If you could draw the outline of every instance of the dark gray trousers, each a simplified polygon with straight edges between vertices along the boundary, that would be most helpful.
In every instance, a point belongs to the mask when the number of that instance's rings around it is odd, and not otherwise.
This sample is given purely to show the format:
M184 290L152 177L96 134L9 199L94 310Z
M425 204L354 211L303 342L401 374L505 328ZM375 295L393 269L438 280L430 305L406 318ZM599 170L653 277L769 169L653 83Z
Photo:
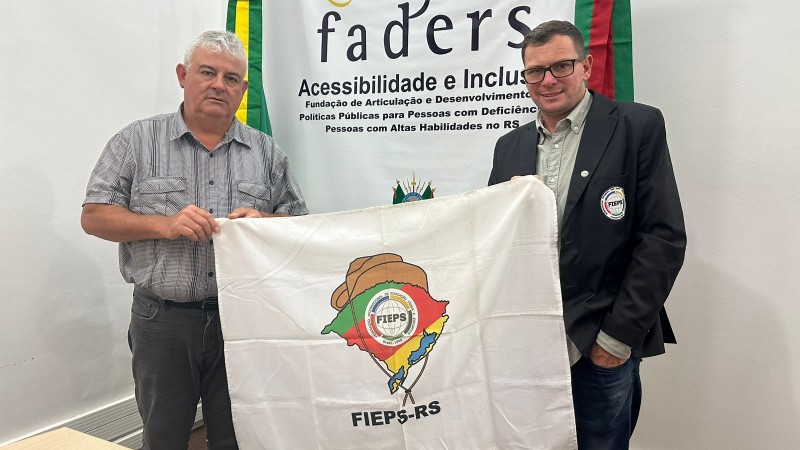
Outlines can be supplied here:
M144 424L142 450L159 450L186 449L195 418L198 400L202 399L203 420L206 427L209 449L238 449L233 428L225 367L222 335L218 312L174 307L137 289L134 293L128 337L132 355L132 366L137 404Z

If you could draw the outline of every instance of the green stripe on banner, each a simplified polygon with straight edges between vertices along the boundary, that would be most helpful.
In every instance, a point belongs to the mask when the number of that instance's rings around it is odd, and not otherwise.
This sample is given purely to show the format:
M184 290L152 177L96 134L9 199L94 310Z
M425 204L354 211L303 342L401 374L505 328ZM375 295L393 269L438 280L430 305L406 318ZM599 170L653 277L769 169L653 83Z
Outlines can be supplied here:
M236 11L236 7L237 1L235 0L230 0L228 4L227 13L226 30L228 31L235 32Z
M584 38L584 46L587 53L589 52L589 42L591 27L592 13L594 4L594 0L576 0L575 7L575 19L574 24L581 32Z
M615 0L613 5L612 18L613 49L614 55L614 74L615 97L617 100L634 101L633 59L632 56L632 33L630 0Z
M257 88L255 92L249 88L248 121L249 125L271 135L272 133L263 86L263 9L261 0L256 1L250 0L249 60L249 82Z
M230 0L228 4L227 17L227 30L236 33L236 11L238 3L247 5L249 15L248 20L249 28L246 34L248 38L248 75L247 108L247 125L260 130L271 136L272 132L263 85L263 74L262 70L263 60L263 17L261 0Z

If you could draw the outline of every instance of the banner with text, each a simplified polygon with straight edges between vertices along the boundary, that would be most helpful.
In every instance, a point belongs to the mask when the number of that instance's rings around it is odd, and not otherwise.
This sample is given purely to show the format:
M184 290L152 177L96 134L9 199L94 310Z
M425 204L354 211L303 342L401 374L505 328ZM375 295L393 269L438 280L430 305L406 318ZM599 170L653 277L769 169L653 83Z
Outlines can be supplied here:
M413 178L432 182L437 195L453 194L485 186L491 166L494 143L501 135L532 119L535 109L522 78L521 42L528 30L549 19L575 20L574 1L464 0L457 2L438 0L301 0L293 1L265 0L263 14L265 90L272 113L270 117L275 138L289 156L312 212L321 212L354 209L390 203L397 179L406 187Z
M221 220L221 232L215 236L216 265L228 380L237 438L242 449L291 448L369 448L374 449L459 448L518 448L573 449L577 446L559 283L554 197L547 187L530 176L487 188L424 201L345 212L285 218Z

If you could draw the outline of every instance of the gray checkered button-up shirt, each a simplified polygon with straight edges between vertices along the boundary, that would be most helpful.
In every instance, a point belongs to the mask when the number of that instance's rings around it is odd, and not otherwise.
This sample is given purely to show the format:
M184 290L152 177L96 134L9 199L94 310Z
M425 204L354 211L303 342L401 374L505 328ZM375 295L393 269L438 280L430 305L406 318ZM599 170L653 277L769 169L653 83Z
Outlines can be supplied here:
M181 115L182 106L178 112L136 121L119 132L107 144L90 177L84 203L120 205L136 213L148 215L173 215L191 204L207 210L215 217L225 217L236 208L246 207L269 213L309 214L295 178L290 171L288 159L271 137L245 125L235 119L221 143L211 152L196 140L187 127ZM197 242L182 237L176 240L150 240L119 243L120 270L126 281L146 289L162 298L178 301L194 301L217 295L213 241Z

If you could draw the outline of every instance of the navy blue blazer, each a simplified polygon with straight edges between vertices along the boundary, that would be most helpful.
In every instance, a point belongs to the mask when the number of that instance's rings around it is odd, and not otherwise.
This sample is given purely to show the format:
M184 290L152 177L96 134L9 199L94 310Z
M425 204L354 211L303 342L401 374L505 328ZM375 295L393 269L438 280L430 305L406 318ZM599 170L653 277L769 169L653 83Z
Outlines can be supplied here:
M668 150L664 120L659 109L637 103L615 102L592 91L593 102L588 113L569 187L561 229L560 272L566 331L583 355L588 356L599 330L630 346L634 357L645 357L664 353L664 342L675 343L675 338L663 306L684 260L686 238L683 214ZM536 174L538 132L533 121L502 136L496 143L489 185L507 181L513 176Z

